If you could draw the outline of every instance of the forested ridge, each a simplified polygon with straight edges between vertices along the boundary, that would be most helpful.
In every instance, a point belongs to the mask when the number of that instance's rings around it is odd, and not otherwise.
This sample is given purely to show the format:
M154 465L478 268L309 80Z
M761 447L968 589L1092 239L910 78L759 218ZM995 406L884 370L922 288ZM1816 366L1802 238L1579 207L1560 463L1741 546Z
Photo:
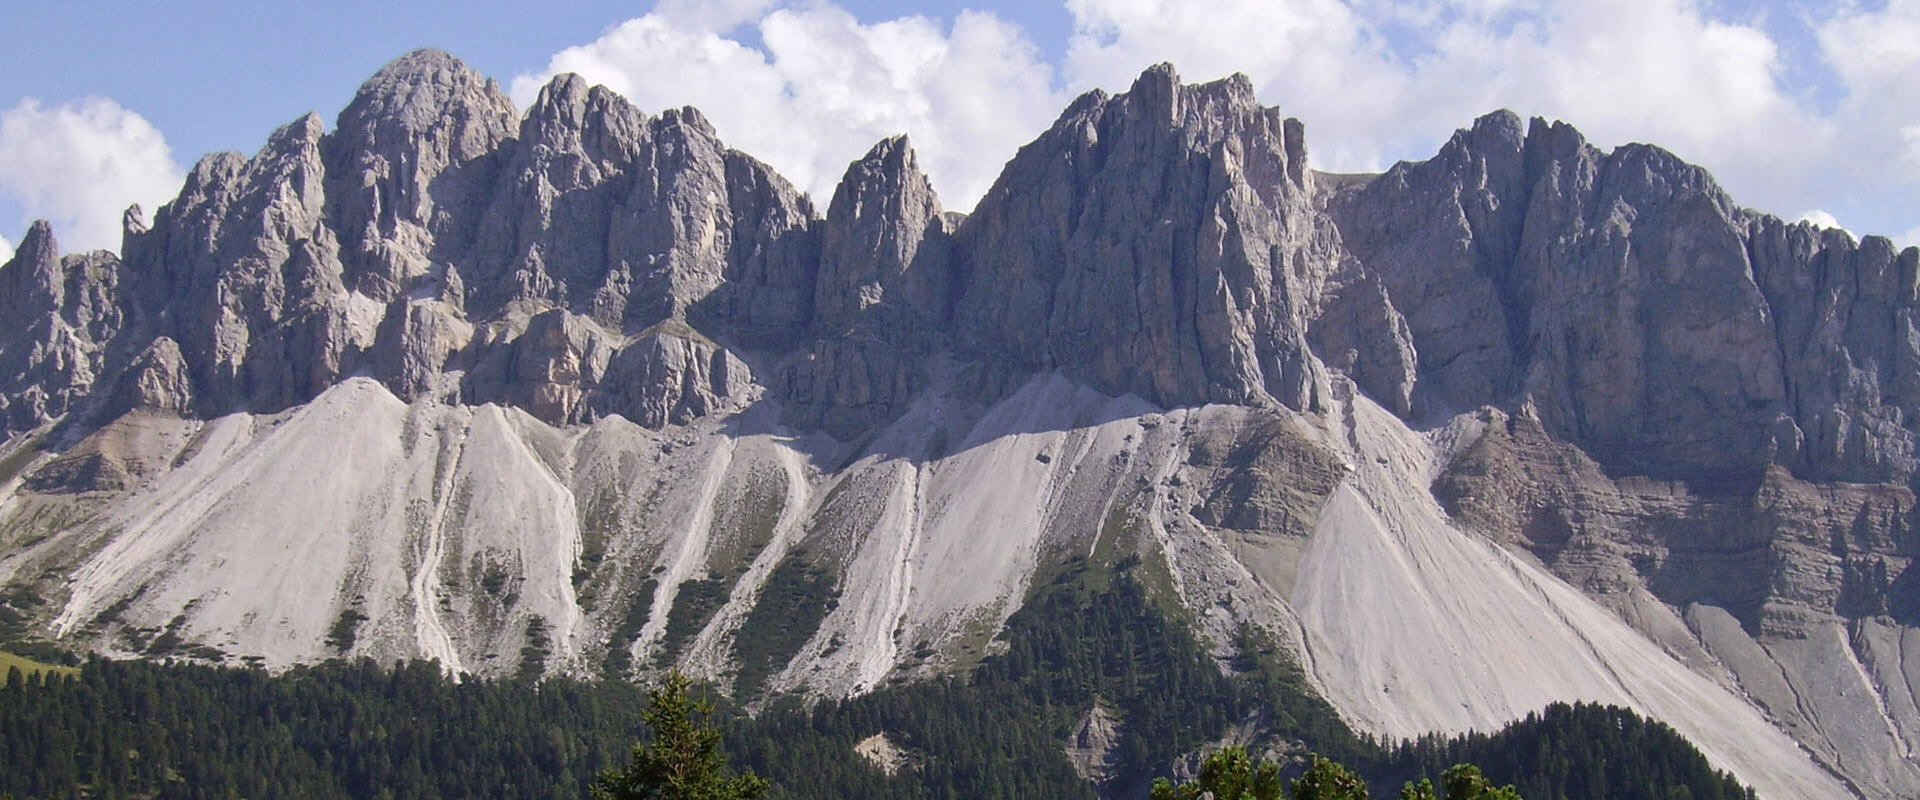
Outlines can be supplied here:
M1516 785L1529 800L1748 797L1672 730L1624 711L1596 706L1555 706L1497 733L1383 746L1354 734L1274 647L1246 634L1230 674L1221 672L1177 614L1154 601L1152 576L1129 557L1110 567L1078 562L1060 568L1008 623L999 649L963 676L893 684L860 698L804 705L786 698L752 716L728 707L719 714L734 763L772 780L772 798L1094 798L1096 789L1075 773L1063 750L1069 733L1097 701L1119 719L1110 793L1144 797L1151 778L1233 730L1265 730L1257 747L1297 773L1313 751L1349 764L1376 784L1377 795L1463 760L1480 764L1494 783ZM0 793L20 798L324 798L583 798L596 774L623 761L632 742L644 739L645 691L623 681L454 681L428 663L333 662L272 674L256 669L91 660L75 676L9 674L0 698ZM905 766L891 776L855 752L855 743L882 732L909 754Z

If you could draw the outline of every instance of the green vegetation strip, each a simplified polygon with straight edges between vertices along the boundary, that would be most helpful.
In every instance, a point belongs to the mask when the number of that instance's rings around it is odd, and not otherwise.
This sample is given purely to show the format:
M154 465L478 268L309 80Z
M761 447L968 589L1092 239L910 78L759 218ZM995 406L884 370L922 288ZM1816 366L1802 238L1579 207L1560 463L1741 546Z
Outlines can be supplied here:
M1248 632L1233 669L1223 674L1193 634L1155 599L1140 558L1071 563L1041 582L1002 632L1000 649L967 675L887 686L859 698L806 704L784 697L752 717L724 707L719 712L734 765L772 780L768 798L886 798L924 799L1141 797L1173 764L1252 721L1266 731L1255 747L1273 754L1289 782L1306 773L1313 751L1350 765L1382 798L1461 761L1482 765L1489 780L1537 800L1661 797L1728 800L1750 796L1670 729L1617 709L1558 705L1496 734L1382 745L1352 733L1277 648ZM433 665L332 662L273 675L260 670L93 660L76 674L41 672L0 689L0 797L262 797L581 798L599 772L624 761L633 742L646 740L643 690L626 681L454 681ZM1076 774L1064 754L1067 738L1097 700L1117 718L1117 778L1099 793ZM881 732L908 753L907 765L891 776L855 752L855 744ZM761 675L817 625L803 621L755 658ZM821 595L822 578L788 575L786 607Z
M25 677L32 677L43 673L61 676L79 675L80 668L48 664L0 650L0 681L13 670L19 670Z

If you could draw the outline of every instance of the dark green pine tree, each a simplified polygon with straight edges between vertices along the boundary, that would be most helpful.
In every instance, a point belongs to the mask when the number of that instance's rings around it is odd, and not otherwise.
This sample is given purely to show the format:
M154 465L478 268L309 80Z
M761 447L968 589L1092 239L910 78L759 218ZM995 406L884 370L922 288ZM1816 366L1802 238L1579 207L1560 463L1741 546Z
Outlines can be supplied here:
M1277 765L1267 761L1254 761L1243 746L1231 746L1216 752L1205 759L1197 782L1176 786L1164 778L1156 779L1151 790L1151 800L1196 800L1205 797L1215 800L1281 800L1282 779Z
M1443 784L1446 788L1446 800L1521 800L1521 796L1513 786L1497 787L1487 780L1478 767L1468 764L1457 764L1446 771L1443 776Z
M661 685L649 691L649 706L643 716L653 735L652 741L635 745L630 763L624 768L605 772L591 789L595 800L754 800L765 793L769 784L751 772L738 776L731 775L721 748L723 733L707 721L714 712L711 703L690 697L691 680L677 670L670 671Z
M1368 800L1369 795L1366 781L1338 763L1315 755L1308 771L1291 785L1290 793L1294 800Z

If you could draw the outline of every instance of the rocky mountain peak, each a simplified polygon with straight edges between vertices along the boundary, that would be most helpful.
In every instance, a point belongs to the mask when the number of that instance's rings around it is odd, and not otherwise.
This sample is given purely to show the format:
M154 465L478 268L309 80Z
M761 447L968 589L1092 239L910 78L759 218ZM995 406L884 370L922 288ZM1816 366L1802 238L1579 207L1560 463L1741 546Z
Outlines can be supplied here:
M718 141L718 131L697 107L685 106L677 109L668 109L660 113L662 124L685 127L699 137Z
M845 331L858 313L883 301L889 291L907 293L900 303L936 320L943 312L936 301L944 289L944 275L915 276L915 286L901 286L901 278L913 268L923 240L930 234L942 235L940 206L930 181L921 169L905 135L884 139L848 167L832 198L823 232L821 265L816 290L816 323L822 331ZM941 268L923 263L928 270Z
M623 164L637 158L643 142L649 135L647 116L622 96L602 86L592 85L578 75L569 73L557 76L543 86L520 126L521 147L592 154L592 163Z
M1148 68L1138 76L1125 95L1127 105L1137 113L1177 123L1190 124L1226 119L1242 114L1259 111L1260 105L1250 78L1241 73L1203 84L1183 84L1173 64L1163 62Z
M61 266L58 245L51 226L46 220L34 220L10 260L0 269L4 269L5 303L10 320L29 309L50 309L59 307L62 293Z
M957 326L972 347L1042 369L1062 369L1112 393L1132 392L1157 403L1276 402L1295 408L1316 408L1324 379L1301 334L1323 278L1335 259L1331 232L1311 210L1303 128L1274 109L1258 106L1244 77L1197 86L1181 85L1170 66L1149 68L1129 92L1109 98L1092 93L1074 104L1049 131L1019 153L962 228L963 248L968 254L968 282L956 312Z
M491 157L518 128L515 107L497 84L446 53L421 49L397 59L370 78L340 114L327 156L329 190L349 286L383 301L401 293L409 281L431 271L430 261L462 251L483 208L492 179Z
M38 253L40 257L57 257L58 253L57 242L54 236L51 223L44 219L36 219L31 222L27 231L15 249L16 254L32 250Z
M105 367L105 351L124 323L120 292L121 266L119 259L108 251L62 256L51 225L41 219L32 223L12 258L0 266L0 316L8 320L10 335L0 343L0 431L16 434L65 415L88 396Z
M1519 153L1526 144L1529 131L1529 122L1508 109L1500 109L1478 117L1468 128L1458 130L1442 148L1439 157L1444 158L1450 151L1463 150L1481 154L1503 152Z
M1533 118L1519 139L1517 116L1496 112L1461 131L1430 161L1402 164L1360 188L1337 191L1328 202L1346 247L1379 278L1389 303L1407 322L1419 357L1410 413L1432 419L1525 395L1552 434L1566 437L1612 468L1705 479L1754 474L1779 463L1802 474L1872 481L1914 474L1915 435L1905 422L1916 401L1912 348L1899 334L1907 325L1896 298L1907 296L1891 245L1868 246L1845 236L1823 236L1738 208L1707 172L1660 148L1636 143L1603 152L1568 124Z
M364 83L339 116L339 130L368 135L374 144L396 136L410 138L436 129L455 132L453 149L469 159L498 142L487 135L509 132L514 113L512 105L496 82L472 69L459 59L439 50L423 49L408 53L384 66Z
M577 131L585 127L587 98L592 86L582 77L572 72L555 76L541 87L521 123L521 137L531 142L541 141L554 135L546 129Z
M308 112L297 119L276 129L270 136L264 150L278 153L317 147L325 133L325 124L316 112Z
M919 173L917 157L907 134L902 133L885 138L874 144L862 158L850 164L848 174L843 177L843 185L836 187L835 198L839 198L847 178L851 178L856 168L870 174L877 166L880 173L894 173L904 175Z
M529 117L545 117L556 116L556 109L575 108L584 105L586 95L592 86L585 78L576 73L569 72L555 75L539 90L533 103L528 112Z
M1178 119L1182 85L1175 68L1171 63L1161 62L1146 69L1137 77L1124 95L1127 100L1147 113L1158 112L1160 116L1169 121Z

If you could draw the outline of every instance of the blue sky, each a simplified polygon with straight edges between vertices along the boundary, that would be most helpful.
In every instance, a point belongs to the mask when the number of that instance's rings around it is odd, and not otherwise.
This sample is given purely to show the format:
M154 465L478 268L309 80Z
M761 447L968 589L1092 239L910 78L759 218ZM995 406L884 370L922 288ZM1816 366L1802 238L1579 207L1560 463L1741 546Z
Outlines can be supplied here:
M1423 0L1071 0L1061 4L968 0L916 3L741 0L529 4L520 2L136 3L17 4L0 16L11 33L0 53L0 240L11 245L33 217L50 217L67 246L114 246L119 210L132 201L155 205L178 189L180 172L208 151L254 151L273 128L313 109L329 120L378 66L413 47L442 47L502 82L523 105L555 71L574 71L623 92L649 111L680 104L699 105L731 143L764 159L818 197L873 140L908 131L949 207L968 208L1015 149L1045 126L1071 96L1091 87L1122 88L1147 64L1170 59L1190 81L1245 71L1267 101L1304 120L1317 167L1364 171L1427 155L1453 130L1493 107L1569 120L1602 146L1651 140L1713 170L1739 202L1787 217L1808 216L1913 243L1920 229L1920 0L1828 3L1748 0Z

